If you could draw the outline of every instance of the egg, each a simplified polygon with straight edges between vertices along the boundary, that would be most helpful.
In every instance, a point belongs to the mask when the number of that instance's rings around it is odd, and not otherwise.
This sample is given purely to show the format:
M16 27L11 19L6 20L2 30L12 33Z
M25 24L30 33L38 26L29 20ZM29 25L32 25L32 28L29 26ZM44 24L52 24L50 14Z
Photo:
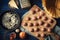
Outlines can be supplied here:
M15 32L18 33L21 31L18 29L16 29Z
M20 38L23 39L26 37L26 33L24 32L20 32L19 35Z

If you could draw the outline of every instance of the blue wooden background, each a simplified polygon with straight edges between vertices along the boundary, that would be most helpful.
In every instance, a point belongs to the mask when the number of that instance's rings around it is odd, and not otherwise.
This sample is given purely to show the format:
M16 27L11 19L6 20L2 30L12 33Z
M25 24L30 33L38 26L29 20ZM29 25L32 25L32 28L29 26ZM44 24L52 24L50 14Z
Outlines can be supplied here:
M10 10L8 3L10 0L0 0L0 15L4 12L8 10ZM0 40L9 40L9 35L11 32L4 30L6 29L1 28L2 26L0 24ZM36 4L38 6L43 9L42 6L41 2L42 4L41 0L30 0L32 6L31 7ZM21 18L23 16L25 12L27 12L30 8L23 9L19 8L21 9L16 9L16 10L19 14ZM55 29L54 30L58 31L58 28L60 32L60 26L59 28L60 24L60 18L55 20L57 21L57 23ZM28 35L26 39L23 39L24 40L38 40L36 38L30 35ZM23 40L21 39L19 39L18 37L14 40ZM59 34L58 32L57 34Z

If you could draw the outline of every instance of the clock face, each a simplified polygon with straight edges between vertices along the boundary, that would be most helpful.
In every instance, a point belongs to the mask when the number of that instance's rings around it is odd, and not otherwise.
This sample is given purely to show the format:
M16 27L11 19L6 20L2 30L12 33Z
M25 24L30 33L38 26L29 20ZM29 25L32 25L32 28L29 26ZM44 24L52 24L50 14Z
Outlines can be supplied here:
M12 29L17 27L19 25L20 21L19 15L13 12L8 12L4 14L2 19L2 23L4 27L8 29Z

